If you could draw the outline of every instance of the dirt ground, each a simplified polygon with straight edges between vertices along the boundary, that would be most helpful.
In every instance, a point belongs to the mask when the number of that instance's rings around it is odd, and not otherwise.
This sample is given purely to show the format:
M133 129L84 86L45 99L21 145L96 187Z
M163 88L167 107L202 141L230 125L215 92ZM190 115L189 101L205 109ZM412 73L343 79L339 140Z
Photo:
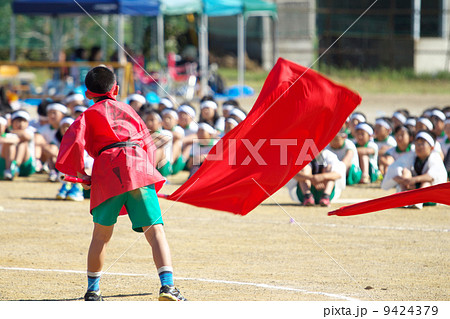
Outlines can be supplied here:
M346 300L450 300L450 286L448 268L450 261L450 234L448 206L428 207L421 210L396 209L352 217L327 216L327 211L358 200L378 197L391 193L379 189L379 185L348 187L343 193L340 201L329 209L319 207L305 208L292 203L285 187L245 217L195 207L175 202L160 200L166 232L173 256L176 284L188 300L308 300L321 301ZM29 178L18 178L12 182L0 181L0 300L80 300L86 289L86 259L92 228L88 202L67 202L54 199L60 184L47 182L45 175L35 175ZM120 217L108 250L101 286L106 300L157 300L159 284L149 247L142 235L133 232L128 217ZM450 96L374 96L363 96L362 111L374 118L380 108L388 113L396 107L408 107L418 112L431 105L446 105ZM170 179L170 184L164 186L162 193L170 194L187 178L184 173Z

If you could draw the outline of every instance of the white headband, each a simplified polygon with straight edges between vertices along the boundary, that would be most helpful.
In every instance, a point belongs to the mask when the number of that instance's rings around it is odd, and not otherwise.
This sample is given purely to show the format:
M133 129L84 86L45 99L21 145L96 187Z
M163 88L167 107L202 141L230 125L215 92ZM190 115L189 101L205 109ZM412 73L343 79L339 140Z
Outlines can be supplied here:
M384 127L388 130L391 130L392 129L388 122L383 119L377 119L375 123L377 125L383 126Z
M70 103L76 101L84 101L85 98L84 97L82 94L76 93L78 94L74 94L70 95L64 99L65 104L66 103Z
M215 111L217 108L218 107L216 102L209 100L205 100L207 101L202 102L200 108L202 109L206 107L213 108Z
M30 116L28 112L21 110L14 112L11 117L11 120L14 120L18 118L22 118L26 120L28 123L30 120Z
M420 132L416 135L416 141L419 138L421 138L425 140L433 147L435 146L435 142L431 135L426 132L422 132L424 131Z
M438 110L433 110L431 114L431 116L435 116L439 118L440 120L445 121L446 117L444 113L442 111Z
M196 114L195 110L190 106L184 104L179 107L178 112L183 112L187 114L193 119L195 118Z
M231 111L235 108L235 106L231 104L224 104L222 107L222 109L230 112Z
M59 126L61 126L65 124L67 124L71 125L74 121L74 119L70 117L66 117L64 118L60 121Z
M216 134L216 130L210 125L206 123L203 122L198 125L198 129L202 129L209 133L210 134Z
M405 125L410 125L415 126L416 124L416 120L413 118L409 118L405 123Z
M67 112L67 107L62 104L58 103L52 103L48 105L46 109L47 111L47 112L51 110L55 110L59 111L64 114L68 113Z
M237 126L239 124L235 119L231 118L227 118L226 122L232 124L232 125Z
M0 125L7 125L7 121L6 118L2 117L0 117Z
M395 112L393 115L393 117L400 121L403 125L405 123L407 119L406 118L403 114L399 112Z
M366 131L371 137L373 134L374 133L372 128L366 123L359 123L356 127L355 129L358 130L360 129Z
M167 108L163 110L161 114L162 114L163 118L166 114L168 114L170 115L178 121L179 118L177 112L174 110L170 108Z
M173 108L174 104L173 106L172 100L171 102L168 98L162 98L159 103L159 104L163 104L164 105L168 108Z
M87 107L79 105L79 106L74 107L74 112L80 112L82 113L87 110Z
M246 117L245 113L240 110L236 108L234 109L233 109L230 115L230 116L233 115L237 117L242 121L243 121Z
M350 116L350 120L352 120L356 119L360 122L362 123L366 122L366 120L364 116L364 115L357 113L355 113Z
M139 94L131 94L128 98L129 104L132 101L136 101L142 104L145 104L146 102L146 101L145 97Z
M422 117L417 120L418 123L421 123L425 125L430 131L433 129L433 125L431 121L429 119L425 118Z

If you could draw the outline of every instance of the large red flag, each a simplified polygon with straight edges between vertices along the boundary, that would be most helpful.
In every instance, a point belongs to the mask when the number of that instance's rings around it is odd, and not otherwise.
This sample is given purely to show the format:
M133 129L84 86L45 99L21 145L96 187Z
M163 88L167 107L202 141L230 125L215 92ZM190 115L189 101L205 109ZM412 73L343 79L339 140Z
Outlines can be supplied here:
M446 205L450 205L450 182L437 185L409 191L401 192L387 196L351 205L342 207L334 211L328 213L328 215L347 216L363 214L387 209L407 206L416 204L429 202L445 204Z
M208 155L206 160L194 175L167 199L179 201L193 205L245 215L255 208L264 200L283 186L297 173L314 158L317 153L325 147L338 132L349 115L361 102L360 96L346 88L332 82L316 72L283 59L279 59L267 78L260 94L247 118L221 139Z

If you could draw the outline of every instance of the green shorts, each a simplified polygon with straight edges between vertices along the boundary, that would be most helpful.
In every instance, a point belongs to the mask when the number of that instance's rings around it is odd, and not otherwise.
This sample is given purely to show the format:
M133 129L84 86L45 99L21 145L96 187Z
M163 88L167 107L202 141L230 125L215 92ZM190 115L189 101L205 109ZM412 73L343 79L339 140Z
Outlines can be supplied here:
M129 217L132 223L132 229L137 232L143 232L142 227L159 224L163 224L160 208L154 185L148 185L110 198L92 210L93 220L94 222L104 226L110 226L116 224L120 211L124 205L127 209Z
M166 177L172 174L172 164L170 162L166 162L166 164L160 168L157 169L162 176Z
M369 174L371 182L372 183L376 182L381 174L381 172L370 163L369 164Z
M355 166L353 163L352 165L349 169L346 182L347 182L347 185L354 185L359 183L361 179L362 175L362 172L360 168Z
M314 198L315 202L315 204L319 204L322 197L324 193L324 190L318 190L313 186L311 186L311 192ZM303 203L304 198L304 194L303 194L300 186L298 184L297 189L297 194L299 201ZM330 201L334 198L335 192L335 188L334 186L332 192L330 195Z
M5 159L1 157L0 158L0 179L3 179L4 177L4 172L6 164Z
M186 164L186 160L185 162L182 156L179 156L176 161L172 164L172 170L171 174L174 175L181 171L185 168Z
M29 159L20 165L19 172L19 176L24 177L30 176L36 172L35 166L35 162L31 156Z

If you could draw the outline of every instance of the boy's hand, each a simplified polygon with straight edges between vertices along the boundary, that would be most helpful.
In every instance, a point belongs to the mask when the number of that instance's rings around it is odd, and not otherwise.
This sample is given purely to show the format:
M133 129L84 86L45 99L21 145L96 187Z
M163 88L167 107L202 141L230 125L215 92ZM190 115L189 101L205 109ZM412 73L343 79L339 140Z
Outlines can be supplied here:
M91 181L91 176L83 174L79 172L77 172L77 177L87 181ZM84 190L89 190L91 189L91 185L86 184L82 183L81 182L81 186L82 186Z

